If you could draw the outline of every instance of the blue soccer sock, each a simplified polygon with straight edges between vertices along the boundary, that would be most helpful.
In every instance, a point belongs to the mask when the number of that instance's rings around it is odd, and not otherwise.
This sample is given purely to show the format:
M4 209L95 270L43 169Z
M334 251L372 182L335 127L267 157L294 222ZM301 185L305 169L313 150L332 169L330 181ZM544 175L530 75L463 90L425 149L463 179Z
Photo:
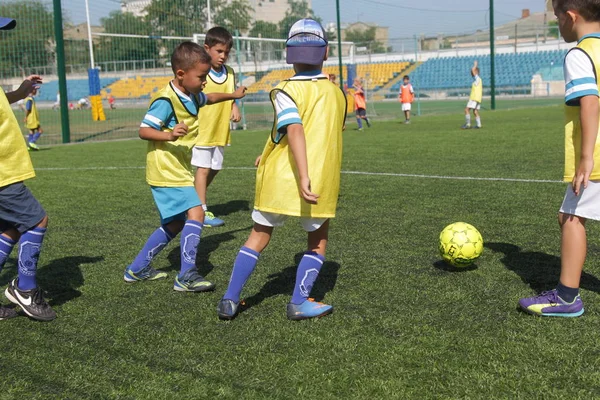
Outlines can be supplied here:
M33 136L31 140L31 142L35 143L39 138L41 136L41 132L37 131L36 131Z
M45 228L36 227L22 234L19 245L18 264L18 290L30 290L37 287L36 275L37 271L37 266L43 240L47 229Z
M296 280L291 301L292 304L300 304L307 300L324 262L325 257L313 251L310 251L305 253L299 264L297 269Z
M357 118L359 117L355 118L357 119L358 127L360 129L362 129L363 125L362 127L362 122L361 118Z
M16 243L16 242L9 238L4 236L0 235L0 271L1 271L9 256Z
M181 263L180 276L189 270L196 267L196 258L200 241L203 225L202 223L188 219L185 224L181 233Z
M32 132L31 131L28 135L28 143L31 143L33 139L34 133Z
M129 267L132 272L136 273L147 267L156 255L166 247L166 246L173 238L172 234L165 225L163 225L151 234L144 246Z
M261 254L247 247L242 247L238 253L234 265L227 290L223 298L231 300L238 303L240 299L241 292L251 274L254 270L258 261L260 255Z

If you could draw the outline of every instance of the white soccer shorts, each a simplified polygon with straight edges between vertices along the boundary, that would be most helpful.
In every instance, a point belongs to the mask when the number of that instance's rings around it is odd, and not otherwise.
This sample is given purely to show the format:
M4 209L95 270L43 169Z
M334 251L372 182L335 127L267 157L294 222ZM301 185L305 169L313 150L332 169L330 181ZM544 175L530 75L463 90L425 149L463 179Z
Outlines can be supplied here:
M573 190L572 184L569 184L561 207L560 212L564 214L574 215L583 218L595 220L600 220L600 181L589 181L587 188L582 188L580 195L576 196Z
M192 151L192 158L191 162L193 166L201 168L205 168L215 170L220 170L223 168L224 150L224 146L216 146L214 147L194 147Z
M467 108L470 109L476 110L480 110L481 105L482 104L473 100L469 100L467 104Z
M252 218L255 223L265 226L272 227L278 227L283 226L288 216L286 215L260 211L255 209L252 213ZM301 217L300 221L303 228L306 232L313 232L321 228L321 227L329 218L315 218Z
M402 103L402 111L411 111L412 106L411 103Z

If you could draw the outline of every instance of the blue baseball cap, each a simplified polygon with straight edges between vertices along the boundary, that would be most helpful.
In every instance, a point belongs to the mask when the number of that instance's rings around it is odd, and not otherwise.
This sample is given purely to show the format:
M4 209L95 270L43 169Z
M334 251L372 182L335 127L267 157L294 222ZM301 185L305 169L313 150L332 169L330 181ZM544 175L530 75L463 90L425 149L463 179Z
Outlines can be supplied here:
M0 18L0 30L10 30L16 27L17 21L11 18L1 17Z
M312 19L301 19L291 26L286 43L286 62L289 64L299 63L313 65L319 65L324 61L326 54L328 43L325 32L320 23Z

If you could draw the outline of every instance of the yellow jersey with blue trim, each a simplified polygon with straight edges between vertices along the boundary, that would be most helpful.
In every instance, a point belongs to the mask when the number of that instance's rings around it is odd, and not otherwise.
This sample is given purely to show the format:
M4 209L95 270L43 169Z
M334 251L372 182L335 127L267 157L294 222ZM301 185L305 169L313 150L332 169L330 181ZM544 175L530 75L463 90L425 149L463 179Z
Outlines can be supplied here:
M0 91L0 187L2 187L28 179L33 178L35 174L25 141L18 122L11 108L4 91Z
M31 130L37 129L40 125L39 116L36 104L34 99L32 96L28 96L25 100L25 106L29 113L26 118L26 127Z
M470 96L470 100L480 103L482 102L483 92L483 85L482 80L479 75L477 75L473 77L473 81Z
M186 95L175 87L172 82L164 88L156 93L153 97L148 111L142 123L142 127L146 126L166 132L172 132L175 125L182 122L188 126L188 133L174 141L148 141L146 165L146 180L149 185L161 187L177 187L194 186L194 177L191 162L191 152L196 142L198 133L198 111L206 102L206 98L203 93Z
M600 73L600 33L587 35L580 39L576 47L572 48L565 57L564 64L565 86L565 158L564 181L568 182L572 181L578 168L581 155L582 134L581 130L580 105L581 98L587 96L599 97L598 77ZM590 180L600 180L600 132L597 137L594 152L594 168L590 176Z
M257 172L255 202L254 208L261 211L293 216L320 218L331 218L335 216L339 192L342 154L342 132L346 116L346 97L339 87L329 81L327 76L317 71L299 74L279 84L270 94L275 111L275 120L271 135L264 148ZM311 181L311 190L320 196L317 204L309 204L300 196L297 167L288 142L287 127L296 124L301 124L304 130L309 177Z
M202 109L199 114L199 132L195 146L203 147L224 146L230 143L230 122L233 100L208 105ZM203 92L207 93L232 93L236 90L235 74L231 67L224 65L219 73L211 68L207 77L207 82Z

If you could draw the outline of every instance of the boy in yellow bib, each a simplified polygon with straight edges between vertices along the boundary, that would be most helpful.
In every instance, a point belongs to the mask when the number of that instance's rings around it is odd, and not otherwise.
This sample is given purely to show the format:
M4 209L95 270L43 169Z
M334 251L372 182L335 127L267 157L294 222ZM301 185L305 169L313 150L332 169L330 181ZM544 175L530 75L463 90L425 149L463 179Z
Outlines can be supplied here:
M197 141L193 150L192 165L197 167L195 175L195 186L205 212L204 226L215 227L224 225L224 221L216 217L207 208L207 189L223 166L224 147L230 143L230 122L239 122L241 118L239 110L234 101L228 101L218 104L203 108L199 114L200 121L205 121L200 125ZM206 34L204 47L211 57L211 68L208 74L205 90L208 93L233 93L236 85L234 70L229 66L225 65L233 44L233 39L231 35L224 27L213 27Z
M600 108L599 101L600 47L600 3L596 0L554 0L553 5L558 21L560 33L566 42L577 41L577 45L568 52L564 60L565 90L565 167L564 180L569 183L559 214L559 223L561 227L561 270L559 283L556 288L533 297L520 299L519 305L525 311L534 315L564 317L578 317L584 313L584 307L579 292L579 286L587 251L587 244L585 224L588 219L600 220L600 141L598 141Z
M471 129L471 116L470 112L473 111L473 114L476 120L475 128L480 130L481 126L480 111L483 94L483 85L482 80L480 77L480 72L477 61L475 61L473 66L471 69L471 73L473 80L471 91L468 103L465 109L465 123L462 127L462 129Z
M42 128L40 124L39 115L35 101L34 96L36 96L39 85L34 85L31 94L25 98L25 104L25 122L26 126L29 131L28 142L28 146L30 149L39 150L39 148L36 143L36 142L42 134L43 132Z
M282 225L288 216L300 217L302 226L308 233L308 249L299 264L292 298L287 307L287 318L294 320L323 316L333 311L332 306L312 301L309 296L324 261L328 237L329 220L335 216L339 191L342 149L342 132L346 115L346 99L344 93L321 72L323 61L327 59L328 43L323 29L319 23L311 19L301 19L292 26L286 42L287 64L294 64L295 76L280 83L271 93L271 99L276 113L274 127L261 156L257 161L257 173L255 203L252 215L255 224L248 239L237 255L227 291L218 305L217 312L220 319L232 319L237 315L242 289L257 263L260 254L269 243L274 227Z
M205 105L244 97L245 87L240 87L235 93L202 93L210 66L210 55L200 46L191 42L184 42L175 49L171 58L172 67L175 77L167 86L155 94L140 127L139 137L148 141L146 175L146 179L151 188L153 196L161 218L161 226L150 236L142 250L131 264L125 269L124 278L125 282L133 282L166 278L168 274L153 269L150 264L154 257L181 231L181 269L175 280L174 290L188 292L201 292L214 289L214 285L199 275L196 265L196 256L204 220L204 211L200 200L194 188L194 179L191 161L191 151L197 139L199 122L198 117L198 110Z

